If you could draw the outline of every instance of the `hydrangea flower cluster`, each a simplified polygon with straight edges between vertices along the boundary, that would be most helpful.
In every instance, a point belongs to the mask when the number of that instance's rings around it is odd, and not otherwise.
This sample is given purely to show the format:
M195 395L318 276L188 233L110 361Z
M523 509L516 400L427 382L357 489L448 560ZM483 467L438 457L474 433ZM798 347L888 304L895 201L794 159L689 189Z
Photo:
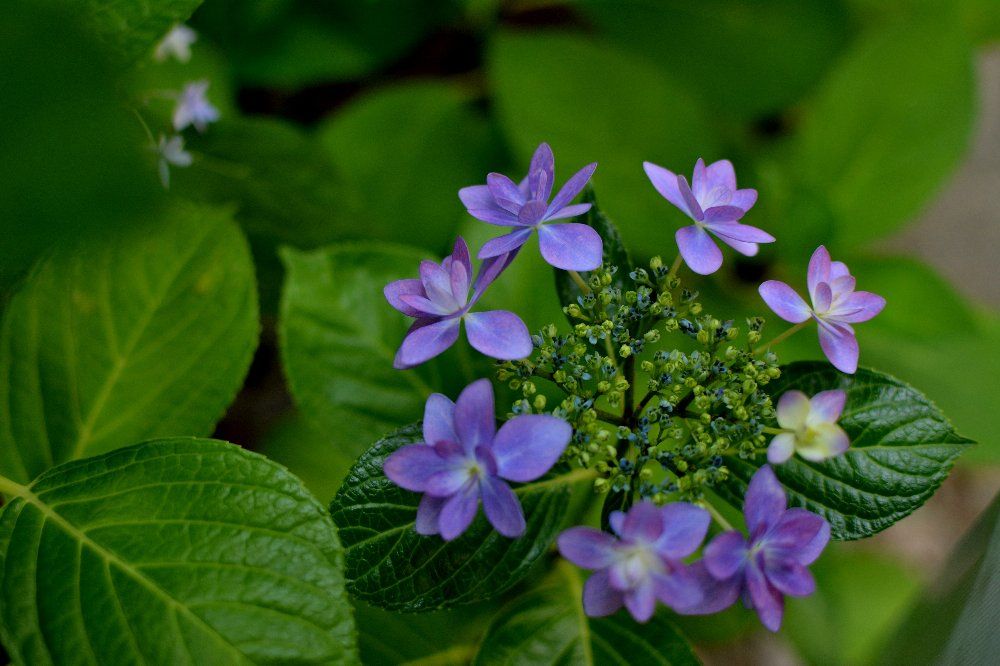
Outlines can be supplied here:
M482 503L487 520L502 535L516 539L526 528L516 484L537 481L559 463L591 471L596 493L606 496L602 530L574 526L559 536L558 547L565 559L594 572L585 585L582 602L587 615L602 616L626 608L638 622L649 620L658 601L685 615L717 612L741 598L771 631L780 627L784 597L810 594L815 584L807 569L825 547L831 531L824 519L803 509L790 508L776 473L765 463L752 477L743 502L748 535L733 529L710 503L706 491L732 479L727 458L784 464L796 454L807 461L822 461L849 450L848 436L837 423L849 398L841 389L810 395L786 390L774 406L768 387L781 373L772 347L814 319L819 324L821 348L837 369L854 373L859 355L852 325L872 318L886 305L881 296L855 290L855 278L821 246L811 258L808 277L811 306L784 283L769 280L759 287L765 303L793 327L761 345L764 320L756 316L739 323L704 311L697 292L683 285L678 273L683 261L697 274L710 274L722 267L723 255L712 236L748 257L775 237L740 221L758 199L755 189L738 189L731 162L696 163L691 181L649 161L643 167L656 190L695 223L677 230L678 258L669 266L656 256L644 268L606 263L606 241L592 225L560 221L590 212L592 203L572 203L593 175L596 163L582 168L552 197L555 160L549 145L542 143L534 153L527 175L518 183L500 174L488 174L486 184L463 188L458 195L472 217L513 231L487 242L476 255L483 261L474 282L470 250L460 237L444 262L423 261L417 277L387 284L384 296L395 309L415 320L396 355L396 368L410 368L442 353L456 341L464 320L471 347L497 360L497 378L522 394L497 430L492 386L483 378L466 387L455 403L436 393L428 399L423 424L424 442L399 449L383 464L386 476L403 488L423 494L416 517L416 531L452 541L467 530ZM531 336L515 312L472 312L489 286L499 279L535 231L545 260L559 270L563 294L573 293L563 310L573 324L568 332L550 324ZM554 405L539 390L540 381L560 388L566 396ZM722 530L704 546L714 517Z

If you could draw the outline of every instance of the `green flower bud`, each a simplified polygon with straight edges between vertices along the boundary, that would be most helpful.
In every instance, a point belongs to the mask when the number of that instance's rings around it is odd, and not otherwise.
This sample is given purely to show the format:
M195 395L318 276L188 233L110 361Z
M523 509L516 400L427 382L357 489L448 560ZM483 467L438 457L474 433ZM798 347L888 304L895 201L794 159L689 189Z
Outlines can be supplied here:
M546 406L547 400L544 394L539 394L534 397L533 405L535 410L540 411L544 410Z
M630 346L624 344L618 349L619 355L623 358L629 358L632 354L632 350Z

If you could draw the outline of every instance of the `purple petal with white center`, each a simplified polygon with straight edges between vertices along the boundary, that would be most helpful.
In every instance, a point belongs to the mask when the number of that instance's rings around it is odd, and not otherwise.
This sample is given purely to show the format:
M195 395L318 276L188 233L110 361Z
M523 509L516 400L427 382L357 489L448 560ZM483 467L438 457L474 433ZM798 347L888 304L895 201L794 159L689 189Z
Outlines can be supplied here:
M587 225L578 223L544 224L538 228L541 253L546 262L555 267L565 270L588 271L601 267L603 254L603 243L597 232Z
M466 531L477 513L479 499L479 491L478 484L474 480L469 482L443 504L439 520L440 536L446 541L451 541Z
M498 226L512 227L523 226L516 215L497 206L493 208L479 208L475 209L471 208L467 209L468 214L481 221Z
M551 195L554 177L554 157L551 147L544 142L536 149L529 166L529 175L528 173L530 198L547 201Z
M699 201L714 190L723 189L731 192L736 190L736 178L733 164L728 160L719 160L704 168L704 162L699 157L692 180L694 193L698 197ZM699 165L703 167L699 175Z
M744 500L744 513L752 541L756 540L781 518L787 506L787 501L785 492L771 468L766 465L755 472L749 484Z
M649 162L644 162L643 167L649 179L659 194L676 207L693 219L695 219L684 198L678 188L678 176L669 170Z
M847 374L852 374L856 372L858 363L859 349L857 341L853 331L843 326L820 320L819 333L820 346L828 359L835 368Z
M593 528L585 527L574 527L566 530L559 535L557 542L558 548L562 556L577 566L593 570L603 569L611 565L616 557L615 546L617 542L611 535Z
M507 483L495 477L487 476L480 481L480 488L485 513L489 521L500 534L509 538L515 538L524 534L526 526L523 510L515 494Z
M511 252L521 247L530 238L533 228L529 227L523 227L516 229L511 233L489 240L483 245L478 254L478 258L483 259L495 257Z
M813 307L816 312L825 313L828 311L832 303L833 293L829 284L825 282L819 282L816 286L813 292Z
M590 617L603 617L613 614L623 606L624 602L622 593L611 587L607 569L595 573L584 583L583 596L583 605L586 615Z
M852 276L848 275L844 275L836 278L831 278L830 286L835 300L839 297L853 292L856 286L856 279Z
M793 557L803 565L809 564L819 556L829 539L829 525L823 518L804 509L795 507L786 511L767 534L763 542L768 552L773 552L784 557Z
M418 310L402 301L401 297L405 295L426 296L422 283L419 279L402 279L390 283L385 286L383 290L383 294L388 302L393 308L407 316L414 317L418 317L422 315L422 311Z
M748 189L735 190L730 201L730 205L737 206L748 212L755 204L758 196L756 189Z
M774 633L780 628L784 607L784 601L780 592L770 585L764 575L757 566L752 565L747 568L746 582L750 598L763 625Z
M758 290L765 303L780 317L786 321L793 323L801 323L810 318L810 309L807 303L790 286L783 282L775 280L768 280L761 284Z
M568 444L572 436L572 427L565 421L557 417L546 415L521 415L509 420L502 425L493 440L492 451L496 459L499 477L516 482L529 482L541 477L556 463Z
M687 209L691 211L694 219L700 221L704 219L704 213L700 205L691 190L685 177L679 175L677 178L677 188L686 205Z
M697 583L702 593L702 598L700 602L691 605L673 606L674 610L683 615L704 615L717 613L731 606L738 599L743 583L742 576L734 576L725 580L718 580L709 573L703 561L698 561L687 567L689 573Z
M858 323L870 320L881 312L886 304L886 300L882 297L873 293L864 291L857 291L846 297L842 302L838 303L836 308L830 312L830 316L834 317L839 321L850 323Z
M551 203L548 207L548 213L553 213L562 209L582 191L593 174L597 167L597 163L592 163L585 166L571 177L562 187L553 199Z
M491 382L484 378L471 383L461 393L456 401L454 422L459 441L465 451L471 454L479 446L490 447L496 431L496 423L493 388Z
M428 477L423 491L430 496L445 498L450 497L463 488L465 484L469 482L470 476L468 468L461 458L457 459L446 460L447 468Z
M420 277L428 298L437 305L449 312L454 311L460 307L452 292L450 274L440 265L432 261L425 260L420 263Z
M425 535L434 535L439 533L439 520L441 511L446 501L445 499L432 497L424 494L418 506L415 523L415 530L418 534Z
M696 273L706 275L713 273L721 267L723 259L721 251L705 230L696 225L691 225L677 230L675 237L681 254L686 264Z
M654 542L662 535L664 528L664 519L660 509L654 504L647 500L634 505L626 514L622 526L621 538L629 540L640 540L648 542Z
M775 436L770 443L767 450L767 457L768 463L775 465L782 464L790 459L794 453L796 440L792 433L782 433Z
M778 401L775 411L778 424L784 429L797 430L806 424L811 410L811 402L804 392L796 390L789 390L782 394Z
M779 592L789 596L802 597L807 596L815 592L816 586L813 576L805 567L793 560L784 560L777 563L767 565L766 576L771 585Z
M715 537L704 550L703 560L706 568L711 575L717 579L724 580L733 576L743 569L747 561L747 544L742 534L736 531L727 531Z
M832 281L838 278L850 275L848 268L844 262L836 261L831 261L830 266L830 270L829 281Z
M584 203L582 204L576 204L567 206L557 210L550 214L546 214L544 219L547 221L572 218L587 212L591 209L592 204L588 203Z
M433 447L423 444L414 444L402 447L389 456L383 463L383 471L386 477L402 488L416 492L424 492L430 480L436 475L448 469L450 463L439 456Z
M423 423L423 433L425 444L433 445L439 442L458 442L458 436L454 429L454 413L455 405L450 399L440 393L434 393L429 396L425 404Z
M749 225L734 223L707 223L708 212L706 213L706 226L714 233L721 237L727 237L733 240L752 243L766 243L776 241L773 236L762 230Z
M425 317L433 317L437 318L446 316L452 314L458 309L457 304L453 305L447 305L435 302L426 297L414 294L404 294L399 297L399 300L415 313L418 318Z
M394 369L407 369L418 365L444 352L458 339L460 324L460 318L451 318L424 325L419 319L406 335L394 359Z
M663 531L657 542L657 552L663 557L673 560L680 560L695 552L702 543L707 533L711 519L710 514L704 509L689 503L679 502L665 505L660 509L663 525Z
M679 565L671 573L664 575L655 574L653 578L654 590L658 599L668 606L675 609L695 607L704 600L704 593L699 580L692 572L690 567L683 565Z
M644 623L650 620L655 610L656 600L655 588L651 580L623 594L625 607L637 622Z
M745 214L745 210L736 206L726 205L718 205L704 210L704 220L706 226L731 224L742 218Z
M487 186L498 206L516 215L525 202L524 198L517 185L506 176L498 173L491 173L487 175Z
M493 311L469 313L465 316L467 337L471 346L484 355L501 360L516 360L526 358L531 354L533 347L530 334L526 326L518 316L510 311Z
M810 296L814 303L816 298L815 293L816 286L821 282L826 282L830 280L831 268L831 261L830 254L824 246L819 246L814 252L810 259L807 271L807 283Z
M818 421L823 421L831 423L835 423L840 417L846 404L847 393L844 390L837 389L823 391L816 394L809 401L810 416Z
M824 461L842 454L847 451L850 445L850 441L845 431L836 424L823 422L812 427L813 436L806 442L800 443L797 450L799 455L805 460L816 462Z

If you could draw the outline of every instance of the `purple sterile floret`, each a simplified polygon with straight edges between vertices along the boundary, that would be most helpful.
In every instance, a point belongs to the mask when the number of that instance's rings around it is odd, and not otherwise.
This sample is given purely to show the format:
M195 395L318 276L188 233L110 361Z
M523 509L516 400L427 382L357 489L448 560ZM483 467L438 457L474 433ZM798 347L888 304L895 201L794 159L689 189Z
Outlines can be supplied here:
M707 614L717 612L731 605L741 596L748 607L756 611L762 623L773 632L780 628L784 606L784 596L807 596L815 590L815 582L807 567L818 558L830 539L830 526L822 517L800 508L788 509L786 496L772 469L765 465L753 475L744 500L744 513L749 533L749 538L736 531L728 531L717 536L705 548L702 560L690 568L701 584L704 596L702 602L679 610L682 614Z
M569 204L583 189L596 169L597 163L589 164L572 176L550 202L554 181L554 156L549 145L543 142L536 150L530 163L528 175L518 184L502 174L490 173L487 177L487 184L464 187L459 192L459 197L473 217L493 225L514 228L511 233L488 241L480 251L478 257L483 259L514 251L528 241L533 231L537 231L543 258L554 267L566 270L588 271L601 267L603 246L600 236L588 225L577 223L549 223L555 220L575 217L588 211L592 204Z
M395 309L416 320L407 333L395 357L394 368L404 369L416 366L444 352L458 339L461 322L465 322L469 343L482 354L504 360L515 360L527 357L532 352L532 343L527 327L517 315L508 311L470 312L488 287L505 269L513 258L513 254L500 255L483 261L477 279L472 283L472 267L468 247L463 238L457 237L452 254L438 264L432 261L421 261L419 279L403 279L388 284L384 289L385 298Z
M761 297L778 316L791 323L802 323L813 317L818 324L820 345L825 355L836 368L852 375L858 368L859 348L852 324L868 321L880 313L887 303L884 298L871 292L855 291L856 281L843 262L831 261L831 256L823 245L814 251L808 266L807 281L811 302L811 306L788 284L775 280L766 281L758 287Z
M624 606L638 622L646 622L652 617L657 599L675 609L692 607L702 601L702 592L697 580L682 560L699 548L707 532L711 516L702 508L686 503L675 503L659 508L647 500L634 506L626 513L615 511L610 516L611 534L587 527L574 527L563 532L557 540L561 555L578 566L596 571L586 582L583 592L584 609L587 615L597 617L610 615Z
M646 173L656 190L668 201L696 223L676 231L676 240L683 259L694 272L704 275L714 273L722 266L723 254L709 233L745 256L755 256L759 250L759 243L773 242L776 238L760 229L738 222L753 207L758 197L755 189L737 189L735 172L732 163L727 160L717 161L707 166L700 157L695 165L690 187L685 177L650 162L643 163Z
M535 480L547 473L563 453L572 435L572 427L561 419L547 415L523 415L512 418L496 430L493 388L488 379L481 379L467 386L454 403L444 395L432 394L426 402L423 424L423 442L402 447L387 458L383 467L385 475L402 488L423 494L417 513L415 527L418 534L429 535L439 534L446 542L455 539L468 528L476 514L481 500L487 518L500 534L511 538L523 535L526 525L522 507L507 481L526 482Z

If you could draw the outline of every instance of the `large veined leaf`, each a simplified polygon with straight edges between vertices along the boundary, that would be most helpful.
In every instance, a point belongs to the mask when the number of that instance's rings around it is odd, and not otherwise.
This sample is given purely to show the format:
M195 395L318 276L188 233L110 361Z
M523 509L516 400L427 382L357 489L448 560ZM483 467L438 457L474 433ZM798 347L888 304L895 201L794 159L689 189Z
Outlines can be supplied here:
M349 663L357 661L353 618L344 588L343 553L330 517L294 476L263 457L217 440L169 439L149 442L53 468L25 487L0 478L0 488L9 501L0 514L0 548L4 566L0 573L0 635L16 664L142 664Z
M258 331L257 303L252 263L244 238L225 210L178 205L152 228L131 229L55 255L42 265L11 300L0 329L0 474L24 483L57 463L105 452L144 439L173 435L208 435L241 385L255 348Z
M433 361L413 370L401 371L393 369L393 358L411 321L390 307L383 296L383 287L392 280L416 276L420 260L429 258L426 253L408 247L373 244L346 244L305 253L287 247L281 252L287 271L281 309L279 332L284 369L294 398L304 416L318 426L335 446L349 448L354 458L384 433L420 417L426 397L436 388L442 388L442 361Z
M799 362L783 367L781 377L768 387L775 399L787 390L799 390L811 396L823 390L842 389L847 392L847 403L839 422L852 441L850 449L842 455L821 463L808 462L796 457L775 468L776 474L787 490L790 503L817 513L830 521L833 538L845 540L867 537L888 527L920 507L944 481L955 460L973 442L958 435L948 420L929 400L915 389L885 374L862 368L854 375L841 374L825 362ZM763 455L756 460L727 459L727 465L736 477L724 490L728 499L739 505L751 476L765 461Z
M175 23L186 21L203 0L72 0L71 4L78 5L86 14L101 38L130 60L136 60L145 55L150 54L153 47Z
M688 643L672 623L659 613L647 624L639 624L623 611L609 617L588 619L582 608L582 582L579 571L565 562L561 562L546 584L513 601L495 617L480 647L474 663L478 666L487 666L498 663L523 665L546 664L571 664L578 665L628 664L632 666L694 665L700 663Z
M347 574L349 590L357 597L382 608L412 611L431 610L475 602L495 597L518 582L547 550L560 527L568 506L570 484L590 473L585 471L573 472L518 486L514 490L524 509L527 525L525 535L515 540L498 534L487 521L481 510L469 530L453 541L445 542L438 536L421 536L414 531L414 524L420 495L398 487L384 475L382 468L386 457L404 445L422 441L420 424L413 424L397 431L378 442L357 461L330 507L347 554Z

